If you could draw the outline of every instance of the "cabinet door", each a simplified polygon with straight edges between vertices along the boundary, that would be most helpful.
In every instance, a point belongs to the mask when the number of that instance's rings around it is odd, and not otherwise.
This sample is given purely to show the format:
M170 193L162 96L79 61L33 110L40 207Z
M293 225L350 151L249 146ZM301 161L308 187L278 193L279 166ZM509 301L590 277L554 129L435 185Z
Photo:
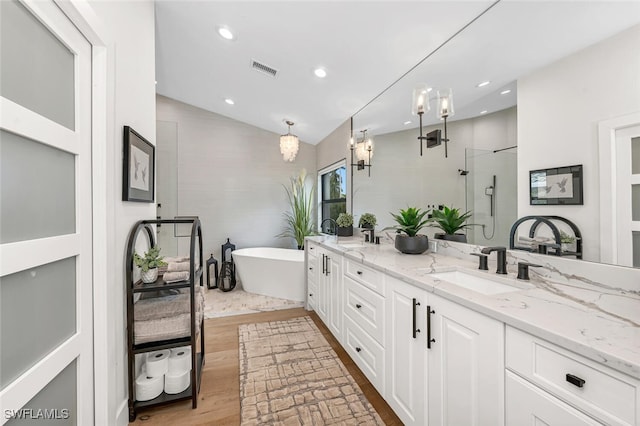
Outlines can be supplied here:
M388 319L387 323L386 368L387 379L385 389L385 399L405 425L418 425L422 426L426 424L427 403L426 394L426 355L425 324L427 300L427 292L391 277L385 276L387 293L386 299Z
M506 370L506 425L552 425L571 426L600 425L600 423L589 417L511 372Z
M326 262L326 285L327 293L328 327L336 339L342 343L343 317L342 299L343 295L342 281L342 257L332 252L327 253L328 259Z
M328 293L329 295L326 271L327 260L326 251L322 249L318 249L317 256L318 261L317 262L318 277L317 286L316 312L325 324L328 324Z
M504 395L504 335L502 323L438 296L430 295L430 320L432 341L428 356L429 412L429 425L504 425L503 407Z

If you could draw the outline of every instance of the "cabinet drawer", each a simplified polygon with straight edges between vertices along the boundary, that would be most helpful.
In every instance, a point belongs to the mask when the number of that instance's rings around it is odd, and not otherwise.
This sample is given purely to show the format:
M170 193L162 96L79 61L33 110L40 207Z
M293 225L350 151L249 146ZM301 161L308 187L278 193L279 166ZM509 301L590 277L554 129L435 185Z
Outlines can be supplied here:
M310 260L312 258L317 259L317 254L319 249L317 245L316 244L307 242L308 247L307 248L307 255Z
M570 426L601 425L597 421L585 415L579 411L507 370L506 375L506 402L505 407L506 425L535 425L540 424Z
M314 283L308 282L307 289L307 303L308 309L312 309L315 310L317 298L318 296L317 291L317 287Z
M384 298L349 277L344 277L344 289L345 293L344 304L344 312L349 317L382 346L384 346L384 318L385 312L384 305Z
M345 275L364 285L380 295L384 295L383 278L383 274L369 267L365 266L360 263L350 260L346 260L345 265Z
M608 424L623 425L636 425L640 420L637 416L639 381L543 340L508 326L506 332L506 366L537 385L590 415Z
M345 322L344 345L346 351L362 371L371 383L381 395L384 395L384 350L356 324L349 318L349 317L345 317Z

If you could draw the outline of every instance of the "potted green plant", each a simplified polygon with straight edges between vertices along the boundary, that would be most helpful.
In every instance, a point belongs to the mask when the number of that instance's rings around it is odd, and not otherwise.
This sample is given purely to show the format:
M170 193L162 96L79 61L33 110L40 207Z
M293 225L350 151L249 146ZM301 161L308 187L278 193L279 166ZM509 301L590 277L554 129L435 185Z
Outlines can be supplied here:
M363 213L360 218L359 221L359 228L367 229L371 229L375 227L377 220L375 215L371 213Z
M575 246L574 244L576 239L574 236L570 235L563 231L560 231L561 250L565 252L574 251L575 251Z
M401 209L399 214L390 213L398 225L390 227L398 232L395 238L395 248L399 251L406 254L420 254L426 251L429 246L427 236L417 234L423 227L427 226L429 220L425 218L429 210L423 211L419 208L409 207L406 209Z
M317 234L312 218L312 211L315 188L313 185L307 192L306 182L307 178L306 170L303 169L297 177L290 178L290 187L284 186L291 209L291 211L284 213L287 228L278 236L283 237L291 237L295 239L299 250L304 250L304 237Z
M468 211L462 214L458 208L451 208L444 206L443 210L433 210L428 226L440 228L443 232L435 234L433 238L467 243L466 234L456 232L475 225L465 223L471 217L472 213Z
M156 281L158 276L158 267L167 265L167 263L163 261L163 256L160 256L160 249L157 245L152 247L146 252L145 252L143 257L134 252L134 261L135 265L141 268L141 278L144 283L152 283Z
M353 216L349 213L345 213L343 212L338 215L336 222L338 226L337 233L338 236L353 236Z

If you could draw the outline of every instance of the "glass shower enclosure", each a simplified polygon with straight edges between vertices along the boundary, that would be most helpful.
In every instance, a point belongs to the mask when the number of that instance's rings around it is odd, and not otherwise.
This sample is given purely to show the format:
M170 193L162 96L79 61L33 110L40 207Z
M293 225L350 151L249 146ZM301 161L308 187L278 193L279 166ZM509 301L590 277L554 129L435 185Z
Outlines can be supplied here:
M517 219L517 147L499 150L465 149L465 169L459 172L465 176L465 187L466 209L472 212L472 217L468 222L476 225L467 230L468 243L481 245L508 246L509 234L512 225Z

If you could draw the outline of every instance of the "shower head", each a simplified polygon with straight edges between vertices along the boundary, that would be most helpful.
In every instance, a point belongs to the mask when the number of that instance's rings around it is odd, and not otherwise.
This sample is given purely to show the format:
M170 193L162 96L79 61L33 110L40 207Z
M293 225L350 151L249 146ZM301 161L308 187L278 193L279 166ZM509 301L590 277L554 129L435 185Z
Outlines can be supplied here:
M468 175L469 173L469 171L460 169L458 169L459 175L464 176Z

